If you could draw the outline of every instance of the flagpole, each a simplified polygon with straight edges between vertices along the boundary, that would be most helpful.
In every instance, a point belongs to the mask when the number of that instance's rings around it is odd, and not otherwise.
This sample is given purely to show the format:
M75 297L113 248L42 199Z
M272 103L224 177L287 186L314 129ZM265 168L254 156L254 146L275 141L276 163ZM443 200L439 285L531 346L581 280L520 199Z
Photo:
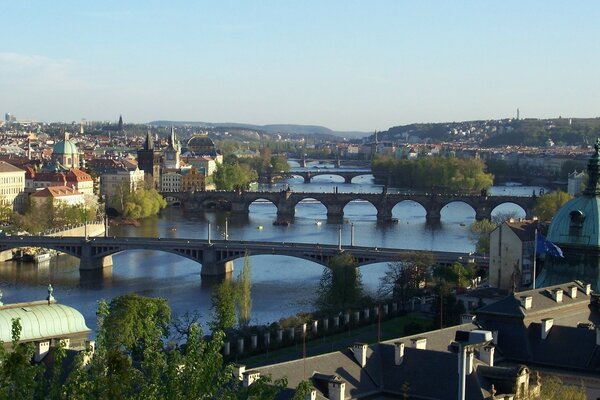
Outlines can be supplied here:
M535 279L536 281L536 272L537 244L537 227L534 232L534 241L533 260L533 274L532 289L536 289L536 284Z

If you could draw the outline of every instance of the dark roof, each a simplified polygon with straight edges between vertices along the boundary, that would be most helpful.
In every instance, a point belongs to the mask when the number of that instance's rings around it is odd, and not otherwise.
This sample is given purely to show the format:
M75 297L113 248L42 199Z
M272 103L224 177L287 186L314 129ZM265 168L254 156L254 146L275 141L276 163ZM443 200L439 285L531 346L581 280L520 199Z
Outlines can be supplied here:
M584 284L578 281L574 281L543 288L529 290L512 294L496 302L485 306L475 311L475 315L483 317L487 315L498 315L515 318L545 318L544 315L551 316L555 316L557 312L571 314L575 311L586 312L590 300L590 296L586 295ZM552 297L551 292L556 289L563 289L563 294L562 303L557 303ZM532 304L530 309L526 310L521 303L521 297L532 296ZM568 288L572 286L577 286L577 295L575 299L570 298Z
M530 360L538 364L557 366L574 369L581 369L589 371L596 371L600 370L599 355L600 352L596 343L596 330L592 329L555 325L551 327L546 339L541 339L541 323L531 323L527 329L530 352Z
M531 242L535 240L535 231L538 226L538 221L532 221L527 220L523 221L510 221L504 222L517 236L522 242Z

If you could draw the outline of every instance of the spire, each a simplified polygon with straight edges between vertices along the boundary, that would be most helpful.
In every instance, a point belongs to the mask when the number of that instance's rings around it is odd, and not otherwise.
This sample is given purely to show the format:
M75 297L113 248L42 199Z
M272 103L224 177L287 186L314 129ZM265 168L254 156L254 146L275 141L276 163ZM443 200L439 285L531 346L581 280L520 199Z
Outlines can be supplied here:
M144 146L144 150L153 150L154 148L154 144L150 130L148 130L147 133L145 142Z
M594 153L590 158L588 162L588 184L584 192L585 195L594 196L600 195L600 181L599 183L600 175L600 138L596 140L594 147L595 150Z

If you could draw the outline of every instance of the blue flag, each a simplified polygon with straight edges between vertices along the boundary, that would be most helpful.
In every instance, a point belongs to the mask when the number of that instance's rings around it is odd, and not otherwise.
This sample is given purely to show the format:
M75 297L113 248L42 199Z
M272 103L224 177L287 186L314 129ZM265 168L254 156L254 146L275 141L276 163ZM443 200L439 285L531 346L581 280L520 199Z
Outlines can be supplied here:
M538 255L547 254L554 257L559 257L564 258L563 254L562 249L550 241L546 239L544 235L537 233L536 251Z

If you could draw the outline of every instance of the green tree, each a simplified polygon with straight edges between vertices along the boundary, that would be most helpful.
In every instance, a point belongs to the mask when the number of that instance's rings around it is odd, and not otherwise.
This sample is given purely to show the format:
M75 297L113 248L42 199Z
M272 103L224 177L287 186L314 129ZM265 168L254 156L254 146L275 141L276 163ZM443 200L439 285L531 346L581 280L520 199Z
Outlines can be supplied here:
M378 290L378 295L383 298L390 297L406 305L411 297L419 295L422 292L429 277L429 269L433 263L433 256L429 253L425 254L412 252L408 252L401 255L399 261L388 264L385 274L380 278L380 282Z
M541 388L540 399L547 400L585 400L588 398L583 382L578 386L564 384L562 380L557 376L551 375L544 375L541 381Z
M143 360L146 349L158 349L162 347L162 341L168 337L171 318L170 310L165 299L144 297L136 294L129 294L116 297L108 305L108 313L104 318L102 327L104 332L103 339L103 345L109 350L117 350L129 356L134 360Z
M226 280L220 284L215 286L212 295L212 308L213 312L212 316L212 320L210 324L213 331L226 331L235 326L236 318L235 310L236 304L236 291L234 286L230 281Z
M250 321L252 304L251 291L251 266L248 252L245 253L243 268L236 282L237 292L237 300L238 322L241 327L247 327Z
M146 218L157 214L166 207L167 203L160 193L155 189L138 188L134 191L127 193L123 200L123 207L120 211L125 217L134 218Z
M247 188L250 183L258 179L258 173L246 164L240 164L236 161L231 162L226 162L217 165L217 169L213 175L215 185L218 190L242 190Z
M19 319L12 319L12 350L8 353L4 348L4 344L0 341L0 399L35 399L41 395L40 391L44 390L42 381L43 367L40 365L32 364L31 361L34 354L34 346L30 343L24 344L19 342L21 335L22 327Z
M485 254L489 254L490 244L490 235L492 231L496 229L497 224L487 219L482 220L473 222L470 227L470 232L473 236L477 238L476 251Z
M475 275L474 267L470 264L464 265L459 262L455 262L450 267L442 266L438 266L434 268L433 273L434 278L438 281L445 281L449 286L464 288L470 286L471 282Z
M358 304L362 299L363 291L360 272L358 268L358 263L349 252L343 252L330 260L328 268L324 268L317 290L315 304L320 311L338 311L348 309Z
M538 198L534 210L540 220L545 221L550 221L556 213L565 203L573 198L570 194L558 190L543 195Z

